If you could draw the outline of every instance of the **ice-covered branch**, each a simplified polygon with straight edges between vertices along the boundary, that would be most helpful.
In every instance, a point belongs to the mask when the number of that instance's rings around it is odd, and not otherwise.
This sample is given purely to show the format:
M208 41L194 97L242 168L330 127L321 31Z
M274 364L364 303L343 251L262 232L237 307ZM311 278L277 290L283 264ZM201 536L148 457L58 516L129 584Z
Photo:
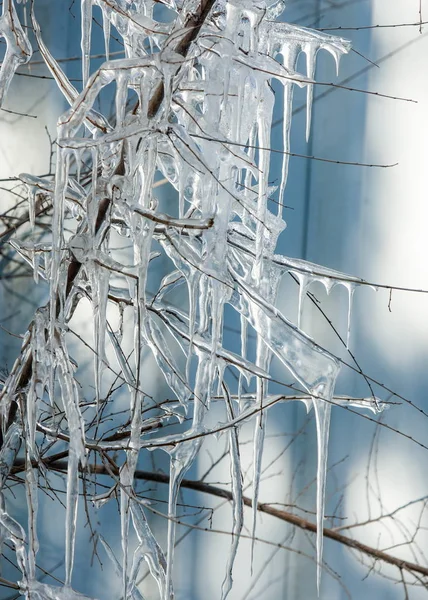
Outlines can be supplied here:
M137 582L141 561L146 560L163 600L174 598L174 550L180 485L232 500L233 536L221 596L225 600L233 585L233 567L244 522L243 505L252 505L252 538L256 536L257 512L266 512L317 534L316 553L319 587L325 535L398 567L391 558L330 530L323 529L330 415L336 404L379 411L385 406L375 398L350 399L334 393L341 361L301 328L302 305L312 282L321 282L328 292L337 284L347 288L348 346L354 290L369 282L304 260L277 255L277 242L286 225L280 213L292 156L337 164L344 161L294 154L289 144L294 86L307 88L307 137L309 134L318 53L325 49L337 63L350 49L349 41L277 20L284 8L282 0L168 1L165 11L155 12L152 1L81 0L82 90L75 88L45 42L32 4L28 9L42 59L70 106L58 119L55 176L19 175L27 190L29 209L14 229L28 221L33 229L38 215L52 207L51 234L39 239L11 239L11 246L49 285L49 302L38 310L23 341L22 350L0 392L3 444L0 454L2 485L25 464L28 514L27 550L20 530L13 535L27 597L76 599L85 597L71 590L80 495L79 473L113 475L119 500L120 560L104 545L122 585L122 598L140 598ZM314 411L317 440L317 525L259 502L267 410L285 399L271 393L273 358L277 359L302 392L293 397ZM37 580L37 486L33 468L66 471L65 586L57 589ZM137 499L135 482L144 478L138 467L141 456L157 447L168 454L170 474L155 480L169 484L167 544L164 552L156 540ZM231 492L185 480L207 437L224 432L228 434ZM11 0L4 3L0 32L7 40L7 51L0 75L0 98L18 64L30 55ZM253 498L243 497L240 427L254 421ZM277 308L280 282L289 274L300 283L298 313L293 321ZM91 62L93 8L101 9L106 59L95 71ZM272 148L271 139L275 101L273 85L281 86L284 98L282 148ZM144 391L155 368L176 401L167 404ZM71 356L72 343L93 359L91 383L82 376L80 350L78 363ZM233 312L241 340L231 348L225 337L227 313ZM279 190L269 185L272 153L282 156ZM112 26L124 45L124 58L109 53ZM85 328L92 330L92 342L74 331L72 323L85 312ZM213 424L213 406L222 403L225 422ZM133 529L139 541L133 553L129 540ZM15 457L22 441L26 463ZM93 452L103 461L95 465L87 464ZM305 73L298 72L300 54L305 58ZM120 452L119 468L108 452ZM55 449L46 454L46 438ZM179 420L180 424L172 434L168 428ZM274 198L279 212L270 210ZM98 504L111 500L110 492ZM10 228L0 238L9 238ZM148 367L147 351L153 359Z

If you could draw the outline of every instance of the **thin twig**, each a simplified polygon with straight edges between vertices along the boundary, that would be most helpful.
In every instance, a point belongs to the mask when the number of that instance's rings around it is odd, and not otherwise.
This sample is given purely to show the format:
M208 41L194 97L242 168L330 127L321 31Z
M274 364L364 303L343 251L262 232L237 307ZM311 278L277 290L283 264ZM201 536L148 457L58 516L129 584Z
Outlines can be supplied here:
M411 573L418 573L428 578L428 568L394 556L344 535L332 529L324 527L323 532L324 536L354 550L359 551L366 555L396 567L400 570L405 570ZM270 515L306 531L317 533L317 527L315 523L289 512L275 507L269 504L258 502L257 511ZM211 484L187 479L183 479L181 487L233 501L233 494L229 491ZM134 475L136 479L160 483L169 484L170 478L166 474L140 470L136 470ZM97 464L88 464L87 469L91 474L111 475L104 466ZM65 459L50 463L50 467L57 471L66 472L69 464ZM243 496L243 502L245 506L252 507L252 501L251 497ZM116 465L114 469L115 476L119 476L119 469ZM17 467L22 458L15 462Z

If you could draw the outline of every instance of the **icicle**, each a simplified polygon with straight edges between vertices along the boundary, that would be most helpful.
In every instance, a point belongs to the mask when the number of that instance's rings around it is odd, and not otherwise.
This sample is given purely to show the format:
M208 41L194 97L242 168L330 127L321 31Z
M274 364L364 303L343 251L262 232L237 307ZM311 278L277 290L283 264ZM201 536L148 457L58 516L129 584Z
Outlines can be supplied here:
M336 282L333 278L319 277L313 277L312 279L313 281L317 281L323 285L326 291L327 295L329 295L332 289L337 285L337 280Z
M126 108L126 103L128 92L128 78L126 74L127 73L119 72L116 78L116 94L115 98L116 114L116 127L123 127L124 123L125 114Z
M35 248L33 255L33 278L35 283L37 284L39 280L39 270L40 254Z
M247 349L247 321L241 314L240 318L241 344L241 356L246 359ZM238 398L240 410L242 409L241 402L241 397L243 385L243 376L245 376L241 373L239 374L238 389ZM247 377L247 385L249 385L249 380Z
M37 354L37 349L33 343L33 363L34 365L32 375L28 392L26 396L26 419L28 442L28 447L33 457L37 458L35 442L36 426L36 416L37 408L36 404L37 400L36 387L36 382L38 375Z
M130 503L133 492L133 479L137 458L135 451L128 451L126 461L120 471L120 484L121 488L120 497L121 538L121 543L123 556L122 573L123 598L128 598L128 567L129 529Z
M79 493L79 462L84 466L86 462L84 440L84 425L79 406L79 399L76 384L73 379L71 365L67 354L63 346L64 341L54 338L53 344L57 362L57 367L56 371L61 390L61 394L67 419L70 435L67 475L66 514L65 568L65 586L70 588L73 568L76 533L76 527Z
M33 231L35 226L36 210L36 202L37 194L38 190L36 186L31 186L27 184L28 201L29 207L29 219L31 228Z
M77 150L74 150L73 153L75 161L76 167L76 180L80 185L81 177L81 162L82 164L81 157L81 151Z
M143 396L139 389L134 389L131 395L130 409L131 421L131 430L129 440L127 444L126 461L122 466L120 470L120 483L121 487L120 496L120 517L121 543L123 555L122 568L122 572L123 598L127 598L129 585L128 570L129 539L130 517L131 504L135 494L133 486L134 480L134 476L138 460L138 453L142 419L141 415ZM140 332L136 332L134 347L139 358L140 347ZM137 384L140 385L140 377L139 370L137 367Z
M336 70L336 76L339 76L340 63L341 55L339 52L335 52L334 55Z
M252 510L251 551L251 574L253 571L253 565L257 515L261 470L265 436L266 415L264 414L263 405L268 385L266 380L258 378L256 392L256 405L259 409L256 420L255 426L253 451L254 451ZM257 340L257 354L256 363L266 370L269 369L272 354L270 350L260 337ZM266 326L266 320L260 314L260 326Z
M293 90L292 83L285 83L284 88L284 108L282 122L283 136L283 151L281 175L281 180L279 192L279 200L278 215L280 210L280 206L283 202L285 189L288 177L288 173L290 154L290 138L291 126L292 104Z
M37 533L38 496L38 486L32 466L31 461L30 454L27 450L26 463L26 484L27 498L28 520L28 571L30 579L32 580L36 578L36 556L39 549L39 545Z
M103 10L102 8L103 31L106 61L109 61L109 57L110 37L111 23L108 15L105 9Z
M356 288L356 285L352 283L341 284L347 289L348 295L348 300L347 323L346 347L349 350L349 346L351 327L351 317L354 293Z
M10 472L20 448L21 444L22 428L16 423L12 423L8 428L5 437L4 437L2 446L0 450L0 495L6 481L9 476ZM3 417L1 422L4 422Z
M174 450L170 452L171 457L170 462L170 476L168 510L167 558L166 583L163 600L171 600L173 597L173 586L172 581L173 565L176 525L176 510L181 481L195 459L201 443L201 439L197 439L187 442L181 442ZM199 401L195 401L196 406Z
M264 82L259 85L259 93L263 100L258 105L257 116L258 138L260 147L259 152L259 164L258 166L260 171L258 189L257 213L256 238L254 277L256 281L260 281L261 275L263 256L265 245L265 239L268 235L266 221L268 177L265 177L269 172L270 151L265 149L270 148L270 129L269 124L272 119L274 97L267 84Z
M57 168L55 184L55 195L54 210L52 220L52 250L51 273L50 302L50 313L51 315L49 336L52 344L55 336L55 332L56 320L61 310L64 297L64 290L60 288L60 270L64 237L64 229L63 225L65 205L64 201L66 185L69 173L69 155L67 151L58 147L57 156ZM54 375L52 371L49 381L49 394L53 403L53 387Z
M82 61L82 70L83 86L85 86L89 78L90 66L90 52L91 40L92 18L92 0L81 0L81 39Z
M322 566L323 544L323 527L325 508L325 496L327 471L328 447L331 406L330 402L326 402L318 398L313 398L313 404L315 412L317 432L317 448L318 452L317 463L317 515L316 519L317 523L317 539L316 543L317 557L317 590L319 595L320 589Z
M190 440L183 441L170 450L170 477L169 490L168 513L167 558L166 585L164 600L170 600L173 594L172 589L172 575L176 525L176 508L181 481L187 471L193 463L202 443L201 436ZM210 359L198 352L198 364L195 385L195 400L193 407L192 432L200 433L212 384L212 365Z
M257 416L254 431L254 442L253 451L254 455L253 476L252 516L251 541L251 556L250 563L251 575L253 572L254 551L257 520L258 501L261 475L261 467L264 447L265 431L265 422L266 418L261 409ZM258 386L262 383L258 380Z
M225 600L232 588L233 581L232 578L232 572L239 544L239 537L242 530L244 521L243 508L242 475L240 459L238 431L237 427L230 427L229 433L230 471L231 475L233 503L233 521L231 545L226 568L226 575L222 587L222 600ZM225 386L224 386L226 397L226 404L228 419L231 420L234 418L233 408L229 394Z
M307 78L314 80L315 76L316 62L316 57L318 50L318 45L314 46L315 45L309 43L305 45L305 51L307 63ZM310 132L312 116L312 108L314 91L314 87L312 83L307 85L307 100L306 107L307 111L306 126L306 141L309 141Z
M306 296L308 289L312 281L312 279L305 275L297 272L293 272L297 278L299 282L298 312L297 325L298 329L302 329L301 325L303 313L303 308L304 300Z
M202 332L207 330L210 316L208 307L209 299L209 282L208 277L202 276L200 280L199 310L199 331Z
M66 501L67 505L66 514L66 535L65 558L65 586L71 586L71 582L74 560L77 515L79 487L79 478L78 474L79 460L75 450L73 447L74 444L70 444L68 456L67 481L67 488Z
M106 313L107 307L110 271L94 262L92 264L88 263L91 286L93 312L94 318L94 332L95 352L94 356L95 376L96 402L98 408L101 395L101 380L103 370L108 363L105 351L105 342L107 319Z
M198 296L199 291L200 275L195 273L189 277L187 281L189 298L189 346L186 363L186 381L190 382L190 370L192 358L192 351L193 341L196 323L196 319Z
M238 143L241 138L241 122L244 110L244 101L246 85L246 73L242 71L240 74L240 80L238 88L237 115L235 134L235 139Z

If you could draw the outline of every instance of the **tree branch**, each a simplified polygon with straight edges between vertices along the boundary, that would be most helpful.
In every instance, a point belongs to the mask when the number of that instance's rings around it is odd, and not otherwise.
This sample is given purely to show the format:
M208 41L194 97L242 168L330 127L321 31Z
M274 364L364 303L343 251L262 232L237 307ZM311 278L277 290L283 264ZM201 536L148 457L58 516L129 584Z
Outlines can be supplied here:
M411 573L418 573L428 578L428 568L399 558L358 541L342 534L333 529L324 527L323 531L324 537L335 541L347 547L361 552L366 555L398 568L400 571L405 570ZM315 523L284 510L276 508L268 504L259 502L257 506L258 511L272 516L280 520L312 533L317 533L317 527ZM181 487L228 500L233 502L233 496L230 491L201 481L182 479ZM135 479L165 484L169 485L170 477L166 474L140 470L136 470L134 475ZM108 471L102 464L89 464L87 468L90 473L111 476L111 472L119 477L119 468L114 466L110 462ZM68 464L67 460L51 460L47 457L45 464L49 463L49 468L61 472L67 472ZM12 471L14 473L21 471L25 468L24 461L18 458ZM245 506L252 507L252 498L243 495L243 502Z
M184 28L184 33L177 43L175 50L177 53L185 57L192 43L196 38L203 24L216 0L201 0L198 10L188 16ZM33 358L31 352L27 352L24 360L22 349L21 352L21 358L13 366L20 370L18 384L15 389L15 392L26 387L31 379ZM162 103L164 96L164 87L161 82L154 92L149 102L148 114L151 118L156 115ZM73 284L81 270L81 264L76 259L72 259L69 264L68 275L66 285L66 297L68 297L73 288ZM100 204L97 217L95 231L99 231L109 212L110 199L106 198ZM6 428L14 421L17 411L16 401L12 401L8 422ZM116 170L116 174L124 174L124 163L123 156ZM0 393L0 402L7 390L7 382ZM3 435L0 427L0 449L3 444ZM31 337L32 324L30 324L28 331ZM25 336L26 342L28 344L28 336ZM132 111L136 112L138 105ZM180 67L181 66L177 66L177 73ZM57 304L59 310L59 301Z

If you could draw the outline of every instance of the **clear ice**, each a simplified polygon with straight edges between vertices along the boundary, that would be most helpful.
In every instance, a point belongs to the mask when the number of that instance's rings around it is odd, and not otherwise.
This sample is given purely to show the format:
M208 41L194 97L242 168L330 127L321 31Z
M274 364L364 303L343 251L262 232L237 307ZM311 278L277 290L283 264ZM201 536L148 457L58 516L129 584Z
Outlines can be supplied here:
M88 598L72 589L81 470L85 468L88 452L114 448L124 458L116 482L120 505L121 558L116 558L106 541L102 542L122 586L122 598L143 599L137 583L142 562L146 561L163 600L174 598L174 559L178 496L182 480L197 458L205 435L210 435L209 419L213 394L222 398L227 421L232 502L232 535L221 596L224 600L232 589L234 563L244 522L239 426L255 408L252 533L255 537L272 358L276 356L308 395L303 401L315 411L318 446L317 493L317 580L320 585L329 428L332 405L348 402L333 395L340 362L301 330L305 295L312 281L321 281L329 291L333 285L345 285L349 295L347 340L349 344L352 295L362 280L318 265L274 254L279 236L285 227L280 208L288 175L293 86L307 87L307 134L309 138L317 55L324 49L337 61L351 49L347 40L276 20L285 8L282 0L221 0L212 12L213 1L195 2L167 1L165 22L155 20L152 1L81 0L82 90L76 89L44 42L33 3L27 5L40 54L70 108L58 118L56 178L20 175L27 188L30 220L34 227L36 199L41 192L53 201L52 240L43 244L12 239L13 247L50 286L50 303L38 311L22 346L21 357L13 367L0 395L4 442L0 452L0 493L24 438L28 511L28 533L8 515L1 495L0 532L14 546L22 576L20 586L28 599L75 600ZM53 586L37 580L37 485L31 460L38 458L37 428L68 441L68 458L65 531L65 585ZM170 465L167 545L162 549L150 528L136 492L135 474L140 456L156 446L168 453ZM90 299L93 321L95 421L87 417L69 350L68 325L82 297ZM88 431L101 420L105 408L103 378L107 368L116 369L128 396L127 439L113 443L88 441ZM12 0L4 0L0 31L7 47L0 73L0 103L17 68L31 59L31 47ZM275 98L271 85L273 80L283 87L283 163L275 213L268 208L276 189L269 187L271 131ZM156 418L146 417L152 399L143 391L146 377L144 355L150 351L177 405L158 405ZM276 307L280 280L290 272L300 282L297 325L286 319ZM106 61L95 71L91 62L93 9L101 10ZM234 309L242 336L237 353L223 346L225 306ZM13 400L26 376L28 385L25 411L5 430ZM167 215L153 190L163 181L176 191ZM159 255L171 267L154 294L151 286ZM113 59L110 50L111 27L124 43L124 57ZM106 116L99 111L100 93L114 87L114 100ZM161 427L187 415L186 430L165 436ZM52 415L49 423L39 424L43 395L49 395ZM250 326L256 335L256 360L247 357ZM132 321L132 350L126 344L124 310ZM229 389L226 366L238 370L236 391ZM382 403L367 398L352 405L379 411ZM187 309L171 302L172 292L187 295ZM117 235L132 248L125 259L117 249ZM128 538L133 527L139 543L132 556ZM306 56L306 73L296 72L299 54ZM115 309L120 322L116 331L107 320ZM59 406L64 415L60 430L55 410ZM149 436L142 432L147 425L155 424ZM111 496L93 502L100 508ZM245 386L253 386L254 394L243 393ZM108 353L117 359L113 366L107 360Z

